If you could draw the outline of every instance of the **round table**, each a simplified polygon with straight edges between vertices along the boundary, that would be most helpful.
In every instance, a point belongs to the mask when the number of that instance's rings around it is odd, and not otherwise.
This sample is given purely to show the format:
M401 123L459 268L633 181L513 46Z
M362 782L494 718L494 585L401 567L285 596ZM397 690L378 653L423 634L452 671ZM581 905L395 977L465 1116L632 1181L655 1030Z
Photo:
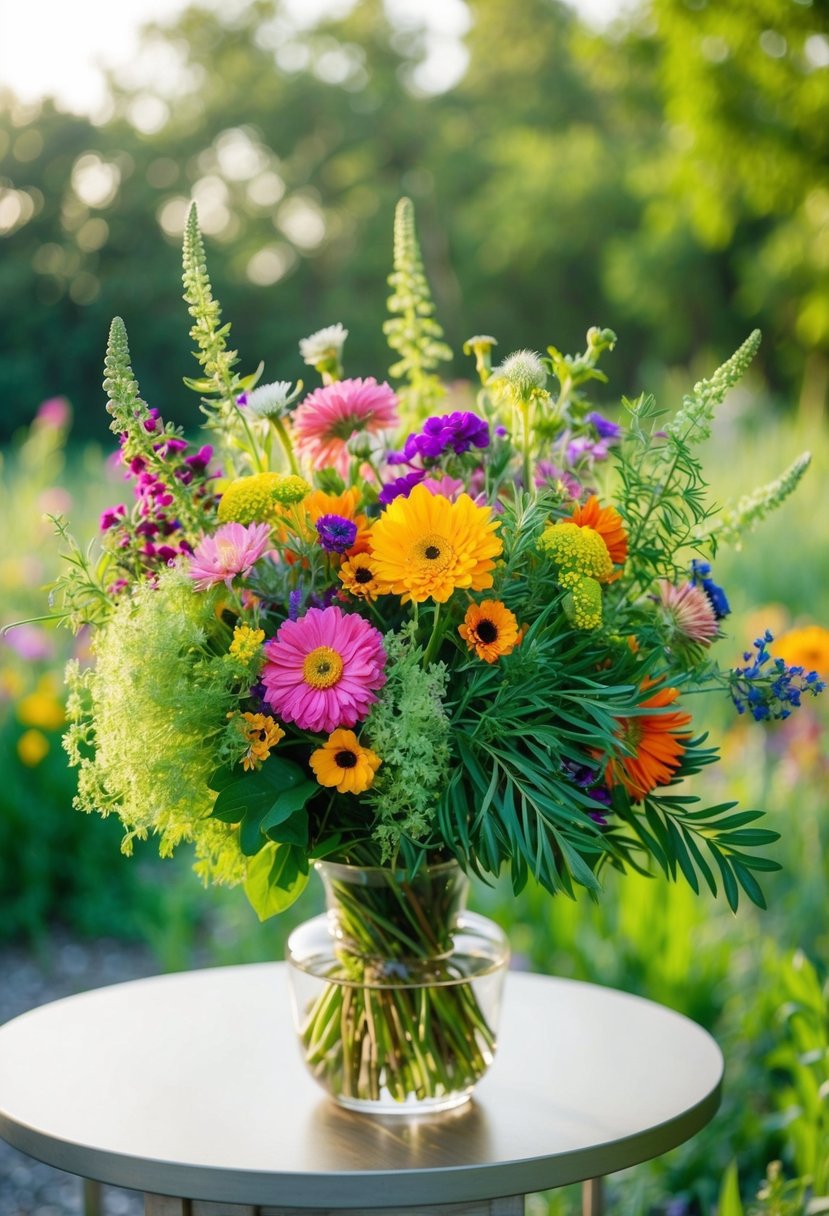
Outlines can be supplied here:
M306 1073L291 1024L284 964L258 964L160 976L84 993L33 1010L0 1027L0 1134L13 1146L65 1171L147 1193L147 1212L186 1216L239 1210L269 1213L423 1209L443 1213L520 1213L525 1194L604 1175L661 1154L692 1136L710 1120L719 1105L723 1060L712 1037L685 1017L644 999L594 985L520 973L508 974L497 1057L469 1104L440 1116L370 1118L338 1108ZM585 1209L599 1211L600 1191L594 1186Z

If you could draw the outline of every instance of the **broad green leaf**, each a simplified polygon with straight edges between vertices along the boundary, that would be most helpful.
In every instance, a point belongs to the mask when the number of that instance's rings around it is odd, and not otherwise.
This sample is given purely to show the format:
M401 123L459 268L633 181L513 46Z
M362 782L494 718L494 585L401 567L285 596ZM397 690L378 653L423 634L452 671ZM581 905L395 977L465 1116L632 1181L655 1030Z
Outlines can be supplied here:
M298 898L308 881L308 869L302 851L291 846L266 843L265 847L248 863L247 874L244 884L245 894L261 922L285 910Z

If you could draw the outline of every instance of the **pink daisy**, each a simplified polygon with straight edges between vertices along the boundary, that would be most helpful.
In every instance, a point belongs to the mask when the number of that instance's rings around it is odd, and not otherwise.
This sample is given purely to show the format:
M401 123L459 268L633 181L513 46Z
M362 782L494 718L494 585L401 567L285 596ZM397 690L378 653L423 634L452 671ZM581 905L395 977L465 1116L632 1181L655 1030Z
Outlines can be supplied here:
M362 432L377 433L398 425L397 398L388 383L378 384L373 377L363 379L349 379L333 383L314 390L296 409L293 416L293 431L299 452L317 468L333 466L342 477L347 477L350 458L346 445L351 436Z
M206 590L223 581L230 589L234 576L247 574L268 549L272 547L271 530L268 524L252 524L247 526L234 522L221 525L214 534L203 537L197 546L190 561L188 572L197 590Z
M386 656L380 632L358 615L344 613L336 605L324 609L312 608L297 621L285 620L277 634L264 647L266 662L261 678L265 691L264 698L283 721L296 723L299 728L316 732L330 732L342 727L350 728L366 717L372 704L377 700L375 691L384 685Z
M708 597L701 587L689 582L678 587L666 580L660 580L657 585L658 593L657 600L660 605L663 618L670 627L682 638L708 646L718 633L717 619Z

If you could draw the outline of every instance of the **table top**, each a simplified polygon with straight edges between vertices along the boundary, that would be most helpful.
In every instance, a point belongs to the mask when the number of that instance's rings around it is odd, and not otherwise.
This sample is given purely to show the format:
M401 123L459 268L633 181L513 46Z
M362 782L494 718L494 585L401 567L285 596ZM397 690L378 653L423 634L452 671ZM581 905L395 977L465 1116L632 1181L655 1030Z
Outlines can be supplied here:
M658 1155L690 1137L710 1120L719 1105L723 1060L710 1035L683 1016L641 998L594 985L514 972L507 974L497 1057L467 1105L434 1117L390 1116L381 1119L345 1111L332 1102L306 1073L292 1027L285 964L260 964L167 975L103 988L39 1007L0 1027L0 1135L22 1151L70 1172L137 1190L241 1204L366 1209L388 1205L392 1184L397 1204L464 1202L537 1191L609 1173Z

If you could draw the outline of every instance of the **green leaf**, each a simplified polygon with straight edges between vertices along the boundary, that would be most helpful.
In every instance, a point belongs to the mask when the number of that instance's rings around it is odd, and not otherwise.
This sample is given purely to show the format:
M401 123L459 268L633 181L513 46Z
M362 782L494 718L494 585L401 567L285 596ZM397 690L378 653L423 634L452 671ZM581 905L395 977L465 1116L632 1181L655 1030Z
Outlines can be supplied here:
M308 881L308 866L303 851L291 845L268 843L248 864L244 888L247 897L261 922L285 910L298 898Z
M722 1181L717 1208L718 1216L744 1216L744 1209L740 1197L738 1175L736 1162L732 1162L727 1169Z
M198 378L182 377L185 386L192 390L200 393L216 391L217 386L214 380L205 378Z
M221 787L212 812L212 816L228 823L239 823L247 813L258 814L260 820L274 804L277 796L285 793L287 789L308 783L305 774L301 768L290 761L272 756L263 765L261 769L247 773L232 781L225 781L225 773L229 770L218 770L211 778L211 788Z

